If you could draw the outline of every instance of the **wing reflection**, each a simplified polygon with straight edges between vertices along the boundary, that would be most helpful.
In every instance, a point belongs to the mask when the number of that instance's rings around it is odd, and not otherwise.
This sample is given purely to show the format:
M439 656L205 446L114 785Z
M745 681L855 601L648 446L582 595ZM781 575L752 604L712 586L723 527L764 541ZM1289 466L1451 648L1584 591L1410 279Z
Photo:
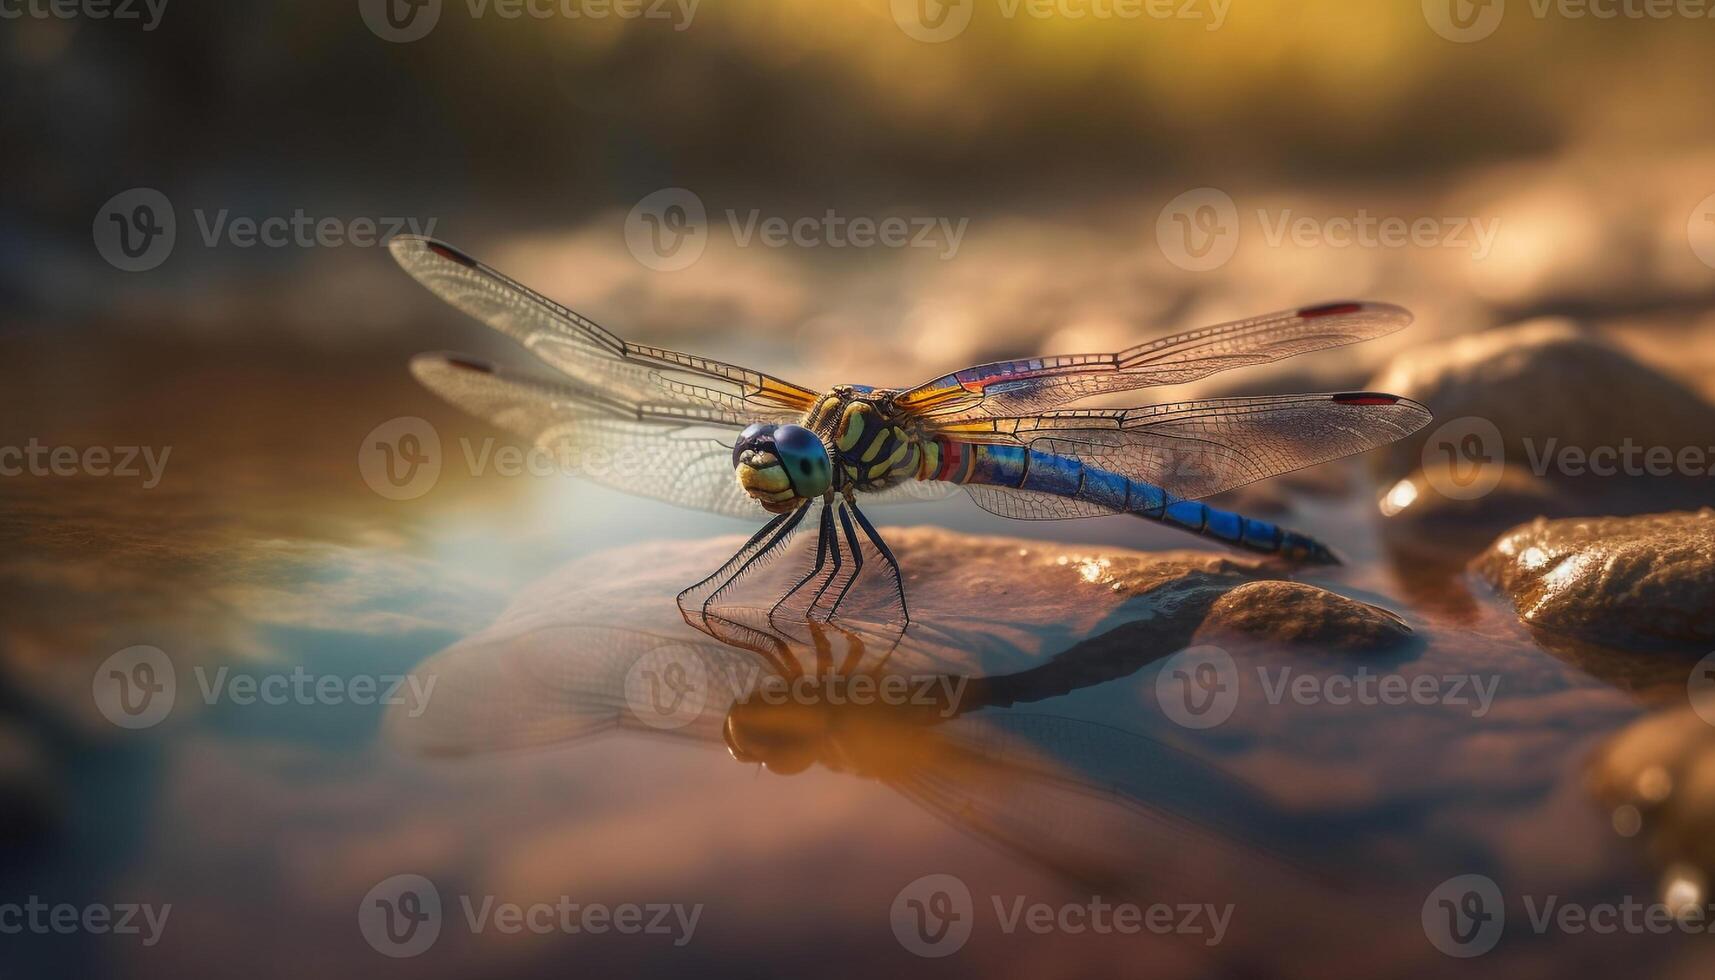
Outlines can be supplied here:
M948 670L905 670L921 651L897 635L812 623L806 639L771 630L760 612L753 621L721 619L714 634L720 639L578 624L557 624L462 642L423 663L417 673L438 676L437 697L419 716L391 713L387 725L396 743L430 756L466 755L580 741L615 730L724 746L734 759L786 775L821 768L883 783L942 819L1095 894L1163 901L1231 902L1269 881L1273 894L1302 894L1323 882L1290 863L1280 842L1256 831L1293 825L1263 793L1209 763L1164 742L1093 722L1012 708L1125 676L1180 647L1144 642L1134 624L1078 643L1029 671L981 677Z

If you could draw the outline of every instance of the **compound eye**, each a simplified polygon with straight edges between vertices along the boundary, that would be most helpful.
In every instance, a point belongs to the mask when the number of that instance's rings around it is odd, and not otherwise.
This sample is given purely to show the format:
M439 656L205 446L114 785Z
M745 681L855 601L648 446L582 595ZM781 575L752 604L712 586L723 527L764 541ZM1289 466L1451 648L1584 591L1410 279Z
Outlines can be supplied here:
M819 437L804 427L789 424L780 426L775 435L776 449L786 466L794 487L804 496L813 496L826 490L830 479L830 462L826 450Z
M732 457L732 464L736 467L743 452L754 447L758 441L772 434L777 427L776 425L757 422L748 426L743 430L734 446Z

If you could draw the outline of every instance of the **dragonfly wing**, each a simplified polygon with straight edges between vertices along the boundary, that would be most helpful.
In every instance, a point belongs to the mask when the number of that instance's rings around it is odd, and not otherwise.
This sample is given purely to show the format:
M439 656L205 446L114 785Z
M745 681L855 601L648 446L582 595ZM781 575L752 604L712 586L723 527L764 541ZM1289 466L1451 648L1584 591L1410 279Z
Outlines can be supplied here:
M969 420L935 426L936 433L970 441L1021 444L1039 452L1078 458L1084 464L1158 486L1181 498L1196 499L1295 470L1370 450L1408 436L1432 420L1429 411L1418 402L1392 395L1360 392L1262 396L1201 400L1116 410L1065 410L1020 417ZM984 487L995 494L1012 495L1019 491Z
M668 734L719 745L726 712L767 673L761 661L725 646L631 630L581 625L558 625L497 637L472 639L454 645L415 668L414 673L435 680L434 697L426 704L390 709L386 719L387 735L396 746L428 756L466 756L576 742L616 729Z
M404 269L443 300L506 335L587 388L633 403L670 401L725 410L748 417L749 421L793 422L814 405L817 393L759 372L699 356L626 342L588 319L556 303L445 244L419 237L401 236L390 241L391 252Z
M1411 322L1411 314L1401 307L1377 303L1346 303L1281 312L1187 332L1110 354L1067 355L996 362L972 367L926 383L897 395L893 404L929 419L942 421L1036 413L1084 398L1144 387L1190 382L1224 370L1275 361L1300 354L1368 340L1399 330Z
M758 517L759 507L740 488L733 474L731 451L739 428L747 421L728 410L666 403L631 405L568 381L549 382L510 374L478 360L456 355L428 354L412 359L412 373L426 386L451 403L527 440L552 461L557 469L627 492L683 506L738 517Z

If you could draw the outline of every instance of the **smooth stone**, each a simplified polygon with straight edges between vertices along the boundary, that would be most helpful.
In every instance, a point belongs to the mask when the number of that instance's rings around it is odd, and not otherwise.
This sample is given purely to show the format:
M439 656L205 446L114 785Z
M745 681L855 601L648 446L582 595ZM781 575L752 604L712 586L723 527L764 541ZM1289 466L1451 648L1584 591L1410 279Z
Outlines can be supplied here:
M1497 425L1505 441L1508 461L1529 464L1522 440L1558 438L1561 443L1589 447L1622 443L1626 438L1647 445L1703 445L1715 419L1715 408L1685 386L1568 320L1551 317L1467 335L1402 352L1369 383L1371 387L1420 400L1436 413L1436 425L1468 414L1485 418ZM1370 454L1377 473L1395 480L1416 469L1432 425L1420 434Z
M1150 553L1119 547L1063 544L1031 539L969 535L934 527L888 527L881 530L903 569L912 622L903 648L945 663L992 669L1017 669L1076 644L1092 654L1101 646L1148 647L1160 657L1192 644L1199 628L1218 629L1250 639L1289 644L1312 642L1343 650L1369 650L1396 642L1406 627L1375 607L1311 585L1281 581L1288 567L1256 556L1187 550ZM572 620L641 629L661 628L679 622L675 592L720 565L744 540L736 536L699 541L653 542L597 554L571 562L523 591L489 632L509 632ZM749 599L734 602L753 607L801 565L783 560L752 584ZM857 601L847 623L873 627Z
M1472 568L1511 599L1521 619L1532 626L1600 643L1659 646L1707 645L1715 641L1715 510L1623 517L1538 519L1505 533L1472 563Z
M1244 584L1223 594L1210 609L1198 634L1199 638L1238 635L1284 643L1309 645L1345 653L1376 652L1396 647L1412 635L1409 627L1396 615L1381 608L1302 583L1286 581L1267 581Z

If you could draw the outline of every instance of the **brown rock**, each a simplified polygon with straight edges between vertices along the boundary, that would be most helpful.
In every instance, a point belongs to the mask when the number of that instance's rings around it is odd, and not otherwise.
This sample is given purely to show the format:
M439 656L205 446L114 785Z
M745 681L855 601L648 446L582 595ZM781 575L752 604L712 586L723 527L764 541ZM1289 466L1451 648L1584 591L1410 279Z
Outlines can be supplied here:
M1675 645L1707 645L1715 641L1715 511L1704 509L1695 513L1670 513L1632 517L1539 519L1505 533L1471 566L1512 600L1521 619L1534 626L1597 642L1614 644Z
M1398 646L1412 631L1398 616L1381 608L1301 583L1282 581L1266 581L1242 585L1225 593L1213 606L1198 633L1199 637L1236 634L1278 642L1312 645L1342 652L1374 652Z
M1373 468L1386 486L1420 468L1425 447L1440 426L1465 417L1484 418L1500 431L1507 465L1529 468L1532 454L1525 449L1528 439L1540 455L1548 440L1585 450L1631 442L1642 446L1707 447L1709 433L1715 430L1715 408L1676 381L1565 319L1542 319L1403 351L1369 386L1420 400L1435 413L1437 425L1369 455ZM1627 482L1618 477L1604 479L1610 484Z

